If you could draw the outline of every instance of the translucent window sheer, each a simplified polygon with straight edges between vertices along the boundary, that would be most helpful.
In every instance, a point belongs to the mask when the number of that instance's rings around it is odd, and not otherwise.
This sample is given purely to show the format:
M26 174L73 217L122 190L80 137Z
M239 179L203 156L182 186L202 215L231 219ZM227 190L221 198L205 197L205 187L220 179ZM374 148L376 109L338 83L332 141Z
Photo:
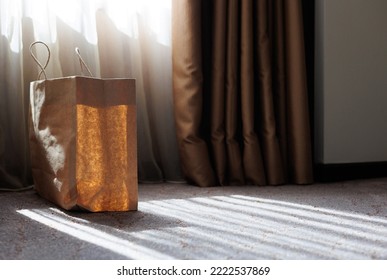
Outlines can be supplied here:
M138 152L139 176L140 182L182 181L176 142L172 102L171 19L171 0L69 0L65 1L49 0L0 0L0 163L0 189L19 189L31 184L29 167L28 130L27 126L29 82L37 79L38 69L29 54L29 45L37 39L46 42L51 50L51 60L47 68L48 79L81 74L79 63L74 52L75 47L79 47L84 58L95 77L108 78L121 78L125 77L136 78L137 94ZM46 58L45 50L37 48L36 55L43 62Z

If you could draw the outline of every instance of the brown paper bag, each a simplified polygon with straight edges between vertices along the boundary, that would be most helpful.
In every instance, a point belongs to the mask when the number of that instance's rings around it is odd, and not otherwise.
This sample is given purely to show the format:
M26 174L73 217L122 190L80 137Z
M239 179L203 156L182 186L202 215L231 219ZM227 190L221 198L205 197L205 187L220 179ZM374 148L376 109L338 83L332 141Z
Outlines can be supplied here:
M135 97L135 79L100 79L76 76L53 79L48 79L31 82L30 87L30 142L32 171L36 191L45 198L68 210L83 209L94 212L101 211L119 211L136 210L138 201L137 182L136 106ZM45 74L43 66L41 73Z

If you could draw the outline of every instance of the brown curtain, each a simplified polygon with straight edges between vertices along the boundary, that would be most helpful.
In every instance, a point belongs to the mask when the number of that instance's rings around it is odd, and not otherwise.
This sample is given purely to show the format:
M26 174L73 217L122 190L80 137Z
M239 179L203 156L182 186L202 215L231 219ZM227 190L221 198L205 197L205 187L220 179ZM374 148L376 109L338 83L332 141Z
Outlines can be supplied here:
M202 186L223 185L275 185L287 183L307 184L312 182L312 164L304 44L301 0L173 0L172 34L173 38L173 84L175 117L179 150L184 174L189 182Z

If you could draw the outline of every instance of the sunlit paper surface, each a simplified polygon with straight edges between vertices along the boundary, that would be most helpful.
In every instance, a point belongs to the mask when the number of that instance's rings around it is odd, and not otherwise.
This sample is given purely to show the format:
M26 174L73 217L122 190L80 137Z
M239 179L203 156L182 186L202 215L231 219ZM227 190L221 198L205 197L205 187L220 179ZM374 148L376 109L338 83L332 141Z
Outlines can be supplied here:
M111 79L105 80L82 77L67 77L59 79L32 82L30 99L31 103L30 139L31 147L31 162L36 189L39 194L66 209L82 208L91 211L124 211L137 209L137 161L135 87L135 81L131 79Z

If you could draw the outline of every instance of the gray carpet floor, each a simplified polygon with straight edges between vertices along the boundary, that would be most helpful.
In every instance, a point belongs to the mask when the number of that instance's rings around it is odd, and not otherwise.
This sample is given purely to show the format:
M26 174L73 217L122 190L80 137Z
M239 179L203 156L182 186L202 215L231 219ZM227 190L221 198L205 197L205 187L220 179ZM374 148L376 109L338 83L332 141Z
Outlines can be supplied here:
M63 211L40 197L33 190L13 193L0 191L0 259L387 259L387 178L303 186L290 185L273 187L223 187L201 188L180 184L139 185L139 210L135 212L88 213Z

